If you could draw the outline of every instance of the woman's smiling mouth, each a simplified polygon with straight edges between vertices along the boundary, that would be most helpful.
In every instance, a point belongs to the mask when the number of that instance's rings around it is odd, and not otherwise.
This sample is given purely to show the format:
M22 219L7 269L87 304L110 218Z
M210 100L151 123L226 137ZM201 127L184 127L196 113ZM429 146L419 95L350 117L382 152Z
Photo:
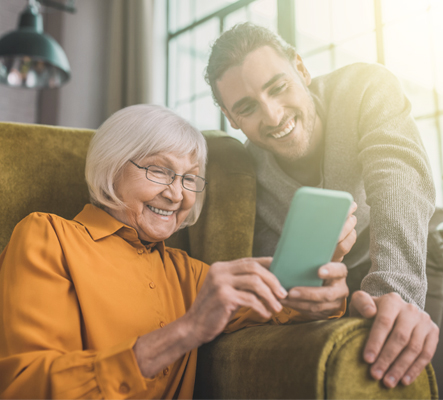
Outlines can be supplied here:
M159 215L164 216L168 216L172 215L174 211L170 211L159 209L155 207L148 205L146 206L153 212Z

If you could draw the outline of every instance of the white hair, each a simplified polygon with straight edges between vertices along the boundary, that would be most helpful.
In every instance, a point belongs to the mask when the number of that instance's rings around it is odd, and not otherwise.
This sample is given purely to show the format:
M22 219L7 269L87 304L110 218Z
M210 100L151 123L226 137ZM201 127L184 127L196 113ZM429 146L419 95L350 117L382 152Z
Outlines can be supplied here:
M103 123L94 135L90 143L86 159L85 175L90 195L91 203L101 208L120 209L127 206L117 196L114 190L114 184L126 163L130 160L137 162L146 157L161 153L172 153L178 156L192 154L199 167L199 175L204 177L207 152L206 142L202 134L188 122L170 110L162 106L141 104L127 107L115 113ZM180 228L194 224L197 220L202 210L204 199L204 191L196 194L196 201L190 212Z

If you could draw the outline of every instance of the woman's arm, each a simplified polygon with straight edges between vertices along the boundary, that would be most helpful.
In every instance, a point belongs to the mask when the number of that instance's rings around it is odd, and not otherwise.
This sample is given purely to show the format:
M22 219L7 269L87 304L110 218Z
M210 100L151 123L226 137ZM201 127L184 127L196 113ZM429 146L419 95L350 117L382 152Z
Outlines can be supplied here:
M132 348L136 340L136 336L101 351L84 350L81 310L60 243L53 225L54 221L48 214L32 214L17 225L7 247L0 257L0 357L0 398L123 398L119 388L124 382L129 391L125 395L134 396L147 388L146 383L139 370Z
M284 298L287 294L274 275L267 270L272 258L250 258L212 264L210 269L195 301L190 310L181 318L159 330L147 334L139 338L134 347L134 352L142 373L146 377L151 377L187 352L213 339L220 334L240 307L248 307L264 321L270 320L272 314L283 310L279 300Z

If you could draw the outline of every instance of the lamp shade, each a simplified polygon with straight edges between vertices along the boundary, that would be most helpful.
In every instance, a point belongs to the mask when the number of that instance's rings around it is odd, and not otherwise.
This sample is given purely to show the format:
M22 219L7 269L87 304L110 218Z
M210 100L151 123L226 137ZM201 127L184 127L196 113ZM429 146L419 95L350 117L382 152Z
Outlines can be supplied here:
M44 34L42 18L34 4L29 4L21 15L18 29L7 34L0 39L0 82L13 87L38 88L50 87L51 88L58 87L70 79L70 68L68 60L62 48L51 36Z

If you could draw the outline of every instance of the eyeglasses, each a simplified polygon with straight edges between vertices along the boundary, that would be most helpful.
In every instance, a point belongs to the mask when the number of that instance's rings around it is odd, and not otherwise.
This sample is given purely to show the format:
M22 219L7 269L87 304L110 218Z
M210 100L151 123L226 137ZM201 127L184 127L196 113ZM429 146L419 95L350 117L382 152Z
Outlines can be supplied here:
M159 184L166 185L170 185L175 181L176 176L180 176L182 178L181 181L182 187L187 190L194 192L202 192L205 188L208 182L203 178L199 176L191 174L182 174L184 175L176 174L173 170L163 167L154 165L150 165L146 167L141 167L131 160L129 161L137 167L137 168L146 170L146 178L151 181Z

